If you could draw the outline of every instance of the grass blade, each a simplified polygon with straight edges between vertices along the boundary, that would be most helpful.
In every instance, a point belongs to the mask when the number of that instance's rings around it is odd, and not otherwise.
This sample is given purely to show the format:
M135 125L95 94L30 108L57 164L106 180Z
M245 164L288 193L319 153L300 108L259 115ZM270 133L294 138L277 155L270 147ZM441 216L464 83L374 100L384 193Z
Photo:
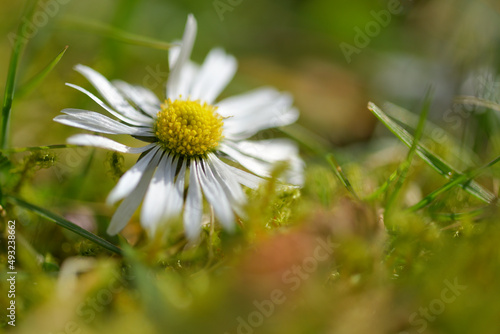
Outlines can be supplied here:
M491 210L491 206L475 209L466 212L450 213L431 213L431 217L442 222L455 222L457 221L473 219L477 217L483 216Z
M423 132L430 108L431 102L430 89L426 95L424 104L422 110L420 114L419 120L415 134L414 138L409 151L407 157L400 166L398 175L395 186L387 201L385 209L389 212L399 193L399 192L403 185L407 175L423 133Z
M69 46L66 46L50 63L31 79L19 89L17 95L21 97L24 96L33 90L37 86L41 83L44 78L49 74L62 58Z
M121 30L114 27L95 22L86 21L76 18L72 18L63 23L70 28L89 31L100 35L106 37L114 39L125 43L138 45L163 50L167 50L173 46L173 44L167 43L159 40L135 34L132 34Z
M120 255L122 254L122 250L118 247L113 244L90 232L63 218L58 215L47 210L37 206L15 197L9 195L5 195L6 198L14 204L16 204L35 213L40 216L49 220L64 228L81 236L110 251Z
M326 159L327 161L330 165L335 174L339 179L344 186L355 199L359 199L350 182L343 172L342 168L341 167L336 160L333 154L329 153L331 154L327 154Z
M480 163L480 159L475 152L459 143L451 133L429 120L427 120L423 135L425 136L440 146L443 146L446 142L446 149L457 161L461 161L465 165L471 167ZM386 114L399 124L410 129L416 129L418 125L419 117L413 113L401 107L391 103L386 102L383 109Z
M2 116L0 139L0 149L4 149L8 146L10 122L11 110L14 97L17 72L19 62L23 50L28 41L24 38L22 38L23 34L28 24L31 24L31 20L34 14L37 2L37 0L27 2L23 15L23 19L18 28L11 55L6 82L1 118Z
M488 168L494 165L500 161L500 157L496 158L487 164L481 167L471 171L465 173L459 176L454 178L441 187L437 189L428 195L416 204L409 208L410 211L416 211L427 206L435 199L441 194L458 185L465 184L469 182L478 176Z
M489 109L499 112L500 112L500 104L487 100L479 98L472 96L460 96L455 98L454 102L464 104L468 104L486 108Z
M427 149L425 146L419 144L416 148L416 154L418 155L431 167L446 178L450 179L463 174L452 167L441 158ZM397 137L407 146L411 147L413 140L413 136L411 135L403 128L395 122L379 108L374 103L370 102L368 105L368 109ZM495 200L496 196L474 181L465 184L461 184L462 188L469 193L482 201L486 203L490 203Z

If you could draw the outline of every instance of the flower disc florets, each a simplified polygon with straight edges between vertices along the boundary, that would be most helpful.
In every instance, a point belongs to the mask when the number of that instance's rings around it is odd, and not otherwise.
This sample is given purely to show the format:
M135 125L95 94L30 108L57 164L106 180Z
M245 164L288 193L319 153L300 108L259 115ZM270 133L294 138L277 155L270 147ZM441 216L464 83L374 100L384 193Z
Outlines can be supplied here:
M178 154L186 156L199 156L215 149L219 144L222 138L223 119L216 111L216 107L199 101L183 100L174 100L168 99L161 105L161 109L157 115L157 119L154 126L155 135L165 148Z

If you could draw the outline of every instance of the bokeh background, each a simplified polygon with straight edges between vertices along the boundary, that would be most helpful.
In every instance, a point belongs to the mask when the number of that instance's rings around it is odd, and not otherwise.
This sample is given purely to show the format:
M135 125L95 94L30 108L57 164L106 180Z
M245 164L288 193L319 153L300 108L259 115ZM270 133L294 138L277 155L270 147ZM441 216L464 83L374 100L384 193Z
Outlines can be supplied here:
M13 107L11 147L63 144L68 136L81 131L51 121L63 108L99 109L89 98L64 85L66 81L89 89L90 85L71 68L81 62L112 78L146 86L162 97L167 73L167 51L112 39L93 28L97 23L169 43L181 38L188 13L196 15L199 30L192 58L201 63L211 47L219 46L237 57L240 69L221 97L237 94L259 86L270 85L292 93L301 114L298 124L309 140L338 154L356 188L369 192L390 175L407 153L366 108L370 100L382 105L387 100L408 110L408 121L420 111L428 89L434 91L429 120L449 132L458 151L440 141L436 149L462 168L492 158L500 153L500 124L494 109L457 106L456 96L473 96L500 104L500 83L497 78L500 62L500 4L495 0L396 0L398 11L360 44L359 31L365 32L395 1L375 0L167 0L41 0L38 11L51 18L37 26L20 62L17 86L20 90ZM205 252L189 249L183 251L172 239L165 252L142 242L137 220L123 233L128 242L144 247L129 255L127 265L64 230L21 209L13 209L21 224L22 245L19 255L25 278L19 280L19 333L137 333L172 332L237 332L239 316L246 317L256 310L254 302L265 300L274 288L289 289L280 279L282 273L309 256L317 245L317 239L334 235L339 249L335 258L322 262L298 292L287 295L287 303L261 325L244 329L240 333L497 333L499 255L493 242L500 232L484 228L478 237L468 224L463 232L424 225L428 217L402 216L403 231L397 238L383 233L379 207L353 202L317 154L304 150L309 180L299 203L298 193L276 193L262 190L263 200L255 195L250 204L263 216L253 215L247 231L233 238L222 234L216 242L218 266L204 268ZM136 156L114 157L103 150L82 149L53 151L49 157L57 162L50 168L37 170L18 186L23 196L102 236L114 209L103 204L120 171L132 165ZM22 16L25 1L1 1L0 6L0 90L4 89L13 37ZM409 321L414 313L441 297L442 290L455 280L468 287L432 321L418 314L412 321L425 320L425 325ZM444 181L417 164L418 179L407 187L404 200L412 204ZM52 72L34 89L23 93L23 85L67 46L68 50ZM103 298L103 290L112 292L112 299L90 312L93 298ZM475 253L489 259L488 264L462 255ZM22 154L15 157L22 166L34 162ZM466 205L466 197L460 193L454 207ZM499 186L496 178L484 181L492 189ZM119 282L120 290L110 290L109 282ZM453 236L462 233L470 239L456 241ZM357 49L346 57L346 45ZM76 255L85 257L80 263L73 259Z
M40 117L33 128L29 126L17 127L15 140L19 145L32 144L40 135L48 121L59 110L69 105L78 94L56 83L82 80L70 70L73 64L81 63L93 66L111 78L118 78L155 87L158 92L162 92L166 63L166 52L110 40L74 23L82 21L107 24L129 32L169 42L180 38L188 12L196 15L200 28L193 58L200 62L212 47L221 46L239 58L240 71L226 94L237 93L251 87L270 84L293 93L302 112L301 122L335 144L344 144L369 138L375 122L366 110L367 100L390 100L409 108L417 106L428 87L432 85L438 92L440 109L445 109L457 93L483 89L477 79L483 71L494 75L498 34L498 5L493 1L398 1L398 14L390 16L389 23L368 39L367 45L346 58L340 46L344 43L356 47L357 27L363 32L374 19L373 12L387 11L391 1L331 1L321 0L235 1L231 2L217 1L60 1L40 1L40 10L50 15L47 23L36 25L36 32L30 43L21 67L21 78L28 78L67 44L69 49L63 60L51 77L29 97L44 100L43 112L33 112ZM22 12L22 3L2 3L2 30L4 36L14 33ZM2 62L7 65L11 44L8 37L2 40ZM158 78L150 78L150 72L156 73ZM48 137L48 142L60 139ZM25 121L20 118L16 125Z
M473 78L483 71L494 73L498 34L498 5L493 1L400 1L399 14L391 15L389 24L369 39L369 43L347 59L341 49L342 42L356 47L357 28L363 31L374 19L373 12L387 11L390 1L367 1L288 0L266 1L262 0L225 2L193 0L183 1L40 1L40 9L51 15L47 23L39 26L30 42L20 69L20 83L35 73L68 44L69 49L60 64L43 85L29 95L30 100L41 100L31 113L16 113L14 142L18 145L34 145L42 135L50 143L61 141L61 129L47 133L46 126L55 126L49 121L60 109L73 105L78 94L59 83L64 82L84 82L71 69L74 64L81 63L94 67L109 77L147 85L162 93L166 69L166 51L118 42L100 35L74 23L83 21L110 25L129 32L170 42L180 38L188 13L193 13L198 19L200 28L193 58L200 63L211 47L220 46L239 58L240 67L237 76L224 95L241 92L249 88L270 84L293 93L302 112L301 123L337 145L366 140L372 133L375 122L366 109L367 100L390 100L409 108L416 107L431 84L438 91L439 107L444 110L456 94L480 88ZM2 63L7 65L11 46L7 34L15 33L23 8L22 2L3 2L2 7ZM0 74L5 78L7 66L3 66ZM151 78L150 72L156 73L159 79ZM35 121L30 123L21 114Z

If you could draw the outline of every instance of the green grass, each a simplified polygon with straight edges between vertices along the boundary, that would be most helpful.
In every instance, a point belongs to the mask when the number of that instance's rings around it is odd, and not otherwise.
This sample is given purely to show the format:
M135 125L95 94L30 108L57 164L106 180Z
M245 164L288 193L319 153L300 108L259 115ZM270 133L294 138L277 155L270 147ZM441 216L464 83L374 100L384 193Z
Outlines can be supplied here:
M5 90L2 109L2 117L0 137L0 148L4 149L8 147L9 143L8 144L10 122L12 105L14 98L16 78L20 59L24 48L25 48L27 41L23 36L23 32L26 28L27 25L33 17L38 1L32 0L27 2L22 16L27 20L22 21L19 25L13 47L10 59L10 63L8 69L8 73L5 86Z

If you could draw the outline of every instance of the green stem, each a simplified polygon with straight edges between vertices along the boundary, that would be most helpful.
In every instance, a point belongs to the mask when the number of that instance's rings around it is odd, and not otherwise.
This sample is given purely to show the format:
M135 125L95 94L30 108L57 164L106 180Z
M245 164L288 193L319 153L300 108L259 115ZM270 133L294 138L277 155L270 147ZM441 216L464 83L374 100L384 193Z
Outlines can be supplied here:
M0 152L7 153L18 153L30 151L36 151L67 148L74 148L79 147L79 145L63 144L59 144L57 145L53 145L41 146L33 147L15 148L0 150Z
M59 216L59 215L42 208L18 198L10 195L5 195L6 198L12 203L20 206L33 212L38 215L51 221L62 227L87 239L106 249L119 255L122 255L122 250L118 247L104 239Z
M168 50L174 45L169 43L146 37L126 32L111 26L87 20L83 20L75 17L63 21L63 24L70 28L89 31L100 35L109 38L126 43L163 50Z

